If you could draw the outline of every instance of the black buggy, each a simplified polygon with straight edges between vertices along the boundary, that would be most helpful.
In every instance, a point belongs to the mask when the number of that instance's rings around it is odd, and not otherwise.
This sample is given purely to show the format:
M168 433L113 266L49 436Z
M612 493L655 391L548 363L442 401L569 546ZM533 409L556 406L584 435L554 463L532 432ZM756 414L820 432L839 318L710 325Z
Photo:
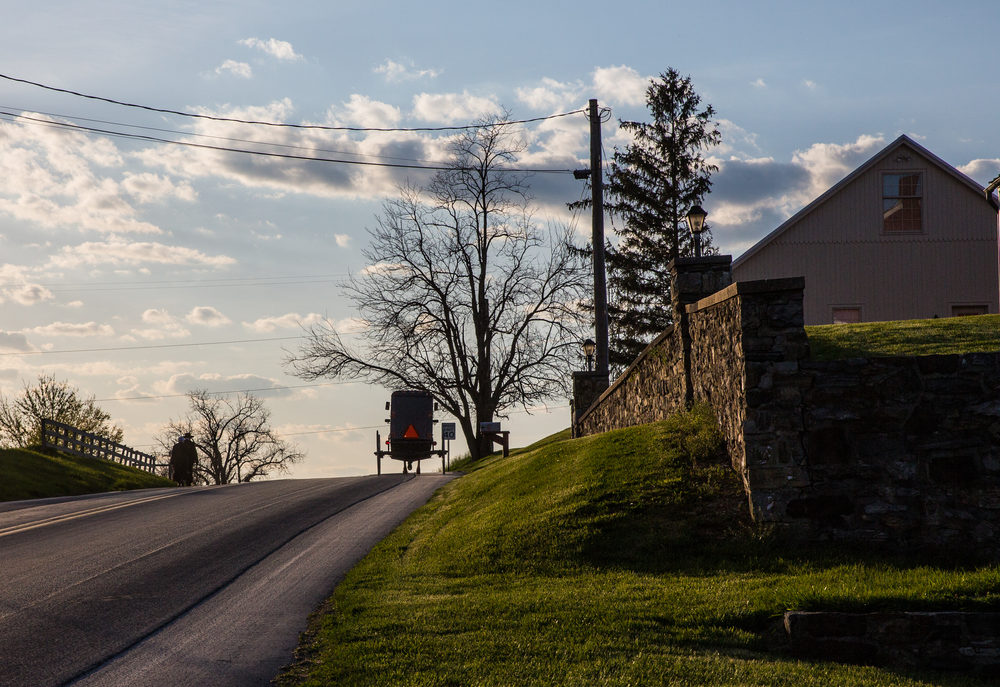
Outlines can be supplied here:
M393 391L390 401L386 403L386 409L391 414L386 420L389 424L389 433L383 451L380 434L376 432L376 451L378 474L381 474L381 459L387 457L402 461L404 474L413 469L416 462L416 473L420 474L420 461L435 456L442 456L442 465L447 451L434 449L436 443L433 438L434 414L436 407L433 397L429 392L414 390Z

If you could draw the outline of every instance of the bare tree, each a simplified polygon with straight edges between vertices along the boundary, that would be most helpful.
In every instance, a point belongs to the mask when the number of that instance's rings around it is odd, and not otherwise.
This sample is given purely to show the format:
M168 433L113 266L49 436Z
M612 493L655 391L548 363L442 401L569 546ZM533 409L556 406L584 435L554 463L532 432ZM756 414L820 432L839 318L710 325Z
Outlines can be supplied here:
M576 255L569 251L566 231L543 234L532 217L529 191L523 173L508 171L525 145L499 115L491 117L452 140L450 168L437 173L426 188L403 187L398 198L385 202L364 254L370 266L342 285L366 325L358 348L349 346L329 323L310 327L306 344L286 361L301 378L328 377L366 381L392 388L430 391L443 408L458 419L473 458L490 452L489 442L477 436L478 422L491 421L510 407L538 402L566 389L569 372L577 358L583 317L577 305L587 287L587 274Z
M196 482L211 484L227 484L235 482L247 482L275 471L284 473L290 464L300 461L304 455L279 438L269 426L270 413L261 399L249 393L241 393L234 398L212 396L205 391L189 392L190 412L180 421L170 421L157 439L167 453L179 436L189 432L193 435L198 451L198 462L195 467Z
M111 423L111 416L97 405L94 397L84 398L78 389L63 381L57 381L54 376L41 375L33 386L25 382L20 396L14 399L0 397L0 441L6 446L28 447L42 444L41 419L55 420L119 443L123 441L123 429Z

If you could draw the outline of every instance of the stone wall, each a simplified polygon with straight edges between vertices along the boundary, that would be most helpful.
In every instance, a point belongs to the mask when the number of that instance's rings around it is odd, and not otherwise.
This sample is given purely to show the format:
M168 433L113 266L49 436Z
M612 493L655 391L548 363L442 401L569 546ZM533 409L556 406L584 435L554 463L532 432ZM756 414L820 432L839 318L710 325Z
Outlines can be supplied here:
M684 408L684 372L680 340L675 327L670 327L658 336L629 367L591 407L580 415L575 428L575 435L581 436L603 432L612 429L659 421Z
M888 666L903 669L916 668L970 672L989 678L1000 678L1000 614L988 612L893 612L871 613L805 612L787 612L783 618L791 652L798 656L826 661Z
M1000 353L908 358L853 359L829 362L810 362L802 312L802 278L736 283L690 305L674 303L679 323L661 334L590 408L581 413L575 428L579 436L663 419L693 401L706 401L715 410L735 469L742 475L753 517L808 540L839 540L946 549L969 547L1000 558L995 539L1000 535Z
M970 547L996 556L996 540L1000 532L1000 353L896 358L857 359L828 362L805 362L790 383L802 389L802 446L806 460L807 479L776 501L770 518L804 530L810 538L831 538L952 549Z

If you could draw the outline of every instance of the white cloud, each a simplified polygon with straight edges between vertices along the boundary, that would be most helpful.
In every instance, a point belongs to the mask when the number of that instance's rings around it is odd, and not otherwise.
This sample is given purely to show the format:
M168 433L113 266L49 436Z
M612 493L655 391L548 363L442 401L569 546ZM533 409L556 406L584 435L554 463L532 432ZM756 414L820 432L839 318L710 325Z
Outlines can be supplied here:
M297 313L288 313L284 315L260 318L252 322L243 322L243 326L248 329L261 333L270 333L280 329L297 329L314 325L325 321L326 318L317 313L310 313L304 316Z
M418 69L411 60L404 64L387 59L384 63L374 68L373 72L385 75L386 81L392 83L396 82L416 80L426 78L435 78L441 74L440 70L428 69Z
M231 320L214 307L208 306L197 306L188 313L185 318L188 323L212 327L222 326L231 323Z
M225 255L209 256L195 249L178 246L171 246L156 242L128 242L120 239L103 242L88 242L74 246L66 246L57 254L50 258L50 266L62 268L67 268L85 265L124 265L167 264L217 268L232 265L237 261Z
M77 323L55 322L48 325L40 326L25 330L31 333L43 336L93 337L100 336L108 337L114 335L114 329L109 325L93 322Z
M750 83L750 85L756 88L765 89L767 85L763 78L758 78Z
M401 112L397 107L381 102L373 100L369 97L357 94L352 94L348 102L343 104L342 111L345 123L357 126L387 128L395 127L401 119Z
M188 373L174 374L164 382L160 382L155 385L159 392L165 394L184 394L200 390L211 392L234 392L267 389L272 389L279 386L278 380L253 374L224 375L216 373L207 373L199 375ZM282 395L290 395L294 391L286 389L268 393L268 399L276 393Z
M465 123L499 111L500 107L493 96L483 97L471 95L467 90L460 94L454 93L443 93L439 94L423 93L414 96L413 103L413 116L424 121L434 123L453 124L459 122Z
M338 247L345 248L349 246L351 239L350 235L338 233L333 236Z
M25 334L18 332L7 332L0 330L0 349L11 350L23 352L29 352L37 350L33 345L29 343Z
M802 82L805 87L810 90L815 90L817 87L817 83L811 80L807 79Z
M144 311L141 316L142 322L152 326L145 328L132 328L129 333L134 337L145 340L160 340L168 338L182 338L190 335L190 331L183 327L179 320L164 309L151 308Z
M163 202L174 199L190 202L197 200L197 194L193 187L187 182L175 183L169 178L148 172L142 173L135 173L125 172L121 187L140 203Z
M974 179L979 183L985 186L1000 174L1000 158L985 159L980 158L970 161L967 165L963 165L956 167L963 173Z
M289 42L271 38L264 40L254 37L238 40L239 44L262 51L267 54L277 59L285 61L300 61L304 59L302 55L297 54Z
M2 289L4 296L22 305L29 306L45 301L53 299L54 297L51 291L42 285L36 284L24 284L20 286Z
M214 70L216 75L221 75L230 74L245 79L250 79L253 75L251 67L248 63L238 61L230 59L227 59Z
M107 174L107 168L120 168L123 160L116 147L108 140L41 126L13 123L0 123L0 178L5 179L0 191L0 212L45 228L73 228L79 230L118 234L135 233L157 234L163 232L157 226L137 218L137 210L127 201L123 185ZM59 121L54 118L25 112L21 114L45 121Z
M534 110L552 111L566 109L581 98L584 88L581 82L563 83L547 77L541 80L541 85L529 88L520 88L516 90L518 100Z
M624 65L614 67L604 67L596 69L593 76L594 87L600 100L620 105L644 105L646 101L646 91L650 84L650 78L641 76L637 71Z

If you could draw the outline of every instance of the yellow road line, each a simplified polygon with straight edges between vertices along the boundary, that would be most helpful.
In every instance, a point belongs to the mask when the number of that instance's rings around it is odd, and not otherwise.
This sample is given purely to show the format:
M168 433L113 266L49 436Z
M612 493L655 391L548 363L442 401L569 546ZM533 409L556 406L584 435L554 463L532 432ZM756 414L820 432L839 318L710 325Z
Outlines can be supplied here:
M47 518L42 520L0 528L0 537L6 536L62 522L110 511L181 495L185 492L178 492L132 500L127 502L97 507L85 510Z

